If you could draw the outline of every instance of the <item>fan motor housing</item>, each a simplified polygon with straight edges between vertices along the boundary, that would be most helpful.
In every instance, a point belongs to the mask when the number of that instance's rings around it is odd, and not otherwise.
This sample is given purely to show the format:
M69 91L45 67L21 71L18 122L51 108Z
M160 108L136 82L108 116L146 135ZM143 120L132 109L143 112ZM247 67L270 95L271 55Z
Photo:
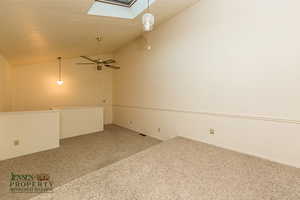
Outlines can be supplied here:
M101 71L102 70L102 66L98 65L97 68L98 71Z

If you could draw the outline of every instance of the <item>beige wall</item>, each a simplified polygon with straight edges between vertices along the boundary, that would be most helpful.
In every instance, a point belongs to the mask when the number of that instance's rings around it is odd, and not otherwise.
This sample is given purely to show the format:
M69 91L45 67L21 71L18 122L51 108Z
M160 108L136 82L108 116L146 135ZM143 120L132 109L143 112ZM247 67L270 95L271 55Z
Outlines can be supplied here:
M114 123L164 139L179 135L196 139L220 146L300 167L300 144L294 141L300 141L300 114L299 109L300 95L299 91L300 79L300 59L299 55L300 37L300 29L297 25L300 15L298 10L300 2L291 0L283 1L271 1L251 0L246 1L232 0L201 0L200 2L159 27L148 36L152 47L152 51L144 51L144 41L138 40L117 51L115 55L123 68L119 71L114 72ZM209 135L209 128L215 129L216 135Z
M11 68L9 64L6 59L2 56L0 54L0 112L7 111L11 110L10 109L10 105L11 101L10 96L11 98L10 91L11 84L10 79L10 74Z
M70 59L62 60L62 75L65 83L61 86L57 85L56 81L58 78L58 64L56 60L52 63L47 63L31 65L17 66L13 67L13 80L14 84L13 97L13 111L34 110L45 110L57 106L89 106L102 105L105 109L105 123L107 124L111 123L112 113L111 103L112 101L112 72L109 68L102 71L97 71L95 66L91 65L83 66L75 64L78 62L86 62L78 57L74 59ZM103 58L112 57L109 55L104 55Z

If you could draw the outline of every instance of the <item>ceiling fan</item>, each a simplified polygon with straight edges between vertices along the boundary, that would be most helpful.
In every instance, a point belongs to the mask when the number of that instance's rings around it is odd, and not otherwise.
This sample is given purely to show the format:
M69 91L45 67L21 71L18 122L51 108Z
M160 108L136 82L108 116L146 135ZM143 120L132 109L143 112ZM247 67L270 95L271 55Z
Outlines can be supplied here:
M77 63L77 65L95 65L97 66L97 70L100 71L104 68L102 67L106 67L114 69L120 69L120 67L112 65L114 63L115 63L117 62L113 59L101 60L103 59L93 59L86 56L80 56L80 57L89 61L91 62L89 63Z

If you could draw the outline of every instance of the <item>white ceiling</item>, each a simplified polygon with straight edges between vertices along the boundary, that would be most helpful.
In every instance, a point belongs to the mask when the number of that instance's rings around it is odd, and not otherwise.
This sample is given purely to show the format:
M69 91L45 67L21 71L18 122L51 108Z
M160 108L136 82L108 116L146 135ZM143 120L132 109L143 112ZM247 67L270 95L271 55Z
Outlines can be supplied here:
M81 55L95 55L105 53L110 53L140 35L142 31L141 16L133 20L113 18L106 17L92 16L86 14L88 10L94 2L94 0L0 0L0 22L1 26L0 33L0 54L7 58L12 65L39 63L54 60L59 56L66 58L77 57ZM156 16L159 24L175 15L184 9L198 2L200 0L156 0L151 9ZM103 34L104 39L100 46L95 43L95 38L98 32Z

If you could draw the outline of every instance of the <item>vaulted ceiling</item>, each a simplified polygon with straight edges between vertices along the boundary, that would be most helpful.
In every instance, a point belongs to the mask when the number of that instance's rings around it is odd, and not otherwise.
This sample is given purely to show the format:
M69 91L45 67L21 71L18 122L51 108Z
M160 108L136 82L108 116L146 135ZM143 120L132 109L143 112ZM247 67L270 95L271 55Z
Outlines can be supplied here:
M87 15L88 10L94 2L94 0L0 0L0 54L7 58L12 65L16 65L38 63L54 60L59 56L66 58L77 57L81 55L93 55L105 53L110 53L139 36L142 32L141 15L132 20L106 17L94 16ZM157 18L158 24L163 22L188 7L200 0L156 0L151 9ZM96 37L99 32L104 36L101 45L96 44Z

